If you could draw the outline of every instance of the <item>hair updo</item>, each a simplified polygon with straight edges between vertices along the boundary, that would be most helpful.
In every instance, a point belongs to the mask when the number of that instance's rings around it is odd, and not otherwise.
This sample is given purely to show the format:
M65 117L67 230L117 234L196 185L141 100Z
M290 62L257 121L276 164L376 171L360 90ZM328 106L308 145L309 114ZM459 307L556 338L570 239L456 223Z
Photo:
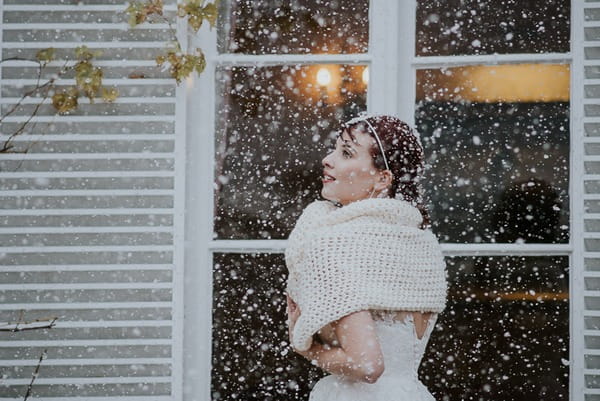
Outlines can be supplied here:
M357 121L342 123L338 135L346 130L350 137L354 140L354 131L362 128L362 132L367 133L376 140L373 133L364 120L366 119L375 129L383 147L393 179L388 191L388 197L408 201L419 209L423 218L420 228L425 229L430 227L431 221L428 210L423 201L423 189L420 183L424 169L424 152L419 138L408 124L396 117L387 115L373 115ZM386 170L385 161L376 142L369 150L375 166L378 170Z

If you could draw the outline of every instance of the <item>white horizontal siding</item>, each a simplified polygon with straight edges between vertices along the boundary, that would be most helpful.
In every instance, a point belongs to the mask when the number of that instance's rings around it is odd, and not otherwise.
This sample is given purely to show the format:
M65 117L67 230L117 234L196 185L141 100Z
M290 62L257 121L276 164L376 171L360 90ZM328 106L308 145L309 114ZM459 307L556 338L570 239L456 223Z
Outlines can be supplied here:
M17 153L0 154L0 328L13 328L20 317L28 321L58 317L52 328L0 333L0 400L22 400L43 350L48 350L30 399L57 400L126 400L163 401L180 399L181 367L181 304L178 300L182 266L176 242L181 236L180 185L176 124L177 86L167 73L156 66L154 59L171 38L165 23L141 25L130 30L125 13L127 0L99 0L77 4L60 0L0 0L0 54L4 57L34 58L39 49L55 47L58 60L49 63L41 79L47 79L57 72L76 47L83 44L103 52L93 63L104 69L103 85L119 89L119 97L113 104L81 98L77 110L68 115L56 116L50 100L35 96L26 99L0 126L1 143L31 116L33 109L42 102L30 128L12 142ZM37 64L15 60L0 65L0 110L5 114L37 80ZM57 82L58 90L75 83L72 72ZM174 17L175 0L167 1L167 16Z

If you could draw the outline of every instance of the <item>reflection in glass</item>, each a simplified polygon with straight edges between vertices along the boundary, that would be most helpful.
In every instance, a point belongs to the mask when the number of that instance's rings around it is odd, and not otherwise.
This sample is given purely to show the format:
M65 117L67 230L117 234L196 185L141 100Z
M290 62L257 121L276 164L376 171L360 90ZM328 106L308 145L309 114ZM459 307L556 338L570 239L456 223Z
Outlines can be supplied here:
M420 132L428 164L423 185L429 200L433 228L442 242L453 243L505 242L510 243L568 243L569 202L568 198L569 136L569 72L567 66L525 66L464 67L439 70L420 70L417 74L417 91L416 128Z
M533 399L568 400L569 366L569 277L568 256L530 257L504 256L500 257L463 257L447 258L449 286L448 306L438 319L419 372L422 381L439 400L496 400L527 401ZM265 254L215 254L213 274L213 325L212 400L306 400L311 387L324 373L290 350L287 341L284 288L286 273L283 255Z
M366 95L367 85L363 78L364 65L311 65L307 66L247 67L222 67L218 72L219 90L221 102L218 106L216 145L215 187L216 211L214 230L217 238L238 239L279 239L286 238L304 207L318 197L322 186L320 179L322 172L321 159L325 156L327 147L332 146L339 123L366 109Z
M447 307L438 320L419 371L421 379L438 400L526 401L533 400L567 400L569 396L569 278L568 257L525 257L508 256L504 257L463 257L447 258L450 287Z
M309 54L335 54L366 53L368 46L369 18L369 0L324 1L310 0L299 2L231 0L221 2L218 26L218 49L220 53L264 54Z
M488 0L418 0L416 22L416 47L415 51L417 56L431 56L522 53L546 53L550 52L565 53L570 51L570 0L531 1L509 0L498 1Z
M284 294L286 271L283 255L255 254L216 254L214 258L213 281L213 338L211 387L212 400L276 401L305 400L314 382L323 376L322 372L289 348L286 322L286 299Z

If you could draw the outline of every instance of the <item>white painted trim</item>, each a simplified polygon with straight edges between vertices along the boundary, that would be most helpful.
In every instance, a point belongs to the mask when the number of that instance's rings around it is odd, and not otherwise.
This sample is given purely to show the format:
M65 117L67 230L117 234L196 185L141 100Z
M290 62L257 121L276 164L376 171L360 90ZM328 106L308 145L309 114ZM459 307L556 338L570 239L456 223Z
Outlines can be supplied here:
M33 134L28 134L26 137L18 136L13 139L13 141L28 141L32 140L55 141L117 141L131 141L135 140L158 141L172 141L176 138L174 134L105 134L101 135L97 134L59 134L55 135L51 134L41 134L37 135ZM8 139L9 135L0 135L0 140L4 139ZM39 172L39 174L44 174L49 172Z
M163 364L172 364L173 362L172 358L114 358L104 359L100 358L94 359L86 359L83 358L79 359L43 359L43 366L84 366L107 365L126 365ZM39 359L31 360L20 359L22 360L13 359L11 360L0 360L0 366L10 367L17 366L37 366ZM4 399L1 396L0 400Z
M50 291L55 290L59 291L68 290L92 290L115 289L173 289L173 283L169 282L150 283L148 282L127 282L123 283L117 282L110 282L108 283L36 283L8 284L0 283L0 291L43 291L45 290Z
M0 227L0 234L11 234L15 235L28 234L60 234L83 233L154 233L159 232L172 233L176 230L171 226L156 226L146 225L144 226L77 226L73 227L65 226L50 226L10 227Z
M2 160L85 160L100 159L104 160L109 159L171 159L175 157L174 153L170 152L158 152L154 153L134 152L130 152L126 153L29 153L25 154L19 153L2 154Z
M42 196L44 197L67 196L149 196L153 196L174 195L174 189L88 189L79 190L71 189L63 189L65 190L41 188L40 189L26 190L3 190L0 194L4 197Z
M3 12L5 8L4 1L5 0L0 0L0 59L2 58L3 52L3 31L4 31L2 22L4 21L3 18ZM7 63L1 63L0 66L0 99L2 98L1 93L2 95L3 72L3 70L7 65ZM0 144L4 145L5 140L3 140Z
M579 178L585 174L583 158L584 153L584 113L582 101L584 97L584 72L583 61L585 57L583 46L583 23L584 19L583 8L590 4L576 0L571 0L571 49L572 59L570 73L570 158L569 179L570 237L573 248L569 263L570 296L569 303L569 331L570 335L569 354L569 401L585 401L584 389L585 385L584 372L584 313L585 309L583 293L585 289L584 278L584 259L585 255L584 232L584 181Z
M448 56L440 56L412 57L412 65L419 69L466 66L471 65L487 65L510 64L537 63L536 64L546 63L551 64L569 64L573 57L571 53L530 53L526 54L502 54L480 55Z
M167 327L172 326L173 322L170 320L152 320L146 321L140 320L118 321L105 320L101 321L62 321L59 319L54 324L54 329L86 328L102 328L125 327ZM8 324L14 326L15 322L2 322L0 326ZM39 322L40 325L46 322Z
M53 116L36 116L32 117L24 116L9 116L2 120L6 123L12 122L17 123L22 123L28 121L38 123L36 122L58 123L95 122L174 122L176 118L172 115L130 115L114 116L110 115L80 116L67 116L55 115ZM4 153L3 157L7 155Z
M137 104L141 103L146 104L175 104L176 100L172 97L120 97L111 102L105 101L101 99L95 99L93 103L87 98L78 98L78 104L96 105L103 104ZM52 102L51 98L32 97L28 97L22 100L17 97L5 97L0 99L0 104L12 105L19 102L24 105L27 104L51 104Z
M173 401L173 398L170 396L145 396L118 396L118 398L112 397L97 397L97 396L86 398L62 397L44 397L42 401L142 401L141 398L144 401ZM9 398L0 396L0 401L23 401L23 397L17 398Z
M143 78L145 79L137 78L106 78L102 80L104 85L125 85L144 86L169 85L176 86L176 81L171 78ZM2 82L8 85L16 86L33 85L37 85L37 79L31 79L19 78L17 79L3 79ZM76 83L75 79L62 78L55 81L56 85L75 85Z
M390 90L390 88L398 88L401 77L399 78L398 63L394 61L398 59L398 45L396 41L389 38L399 38L399 22L401 2L394 0L378 0L369 2L369 38L368 51L372 58L369 68L369 84L367 94L367 108L369 112L389 114L396 114L398 107L398 94L396 90Z
M112 346L135 345L171 345L172 339L139 339L135 338L133 339L98 339L94 340L90 339L81 340L75 339L45 340L0 340L0 347L14 348L27 347L49 347L64 346L68 347L87 346L101 346L105 345Z
M2 30L21 30L25 31L54 30L62 31L81 30L94 30L101 31L114 29L117 30L127 31L131 29L129 23L77 23L66 22L62 23L6 23L2 24ZM163 23L151 23L145 22L134 27L136 31L143 30L165 30L169 28L167 24Z
M118 377L79 377L57 378L45 378L40 376L35 380L35 385L74 385L97 384L118 384L141 383L171 383L171 377L167 376L161 377L162 376L140 377L136 376ZM26 378L22 379L3 379L2 384L4 386L17 385L27 385L31 382L31 378Z
M148 49L155 49L165 47L169 45L168 41L163 42L155 41L136 41L132 42L120 41L96 42L90 41L86 41L86 46L91 49L115 49L124 48L131 49L135 48ZM3 46L7 49L42 49L52 47L56 49L74 49L81 46L81 42L62 42L58 41L52 42L4 42Z
M84 310L89 309L93 310L98 309L118 309L167 308L172 308L172 303L165 301L153 301L149 302L95 302L67 303L61 302L45 303L41 302L33 304L27 303L0 304L0 310L21 310L23 309L28 311L45 310L57 310L61 311L72 310Z
M168 208L113 208L102 209L98 208L99 209L0 209L0 216L29 216L64 215L74 216L81 215L129 215L142 215L146 214L155 215L172 215L172 209Z
M124 12L126 8L126 5L87 5L83 4L79 5L62 5L58 4L44 5L41 4L37 5L4 5L4 11L27 11L34 12L38 11L59 12L91 12L96 11L119 12ZM162 10L169 11L176 11L176 5L165 5Z
M221 65L252 66L257 66L261 67L268 66L275 66L289 64L300 64L304 65L319 64L366 64L372 62L373 58L372 53L356 54L277 54L255 55L229 54L216 54L212 56L216 64Z
M86 398L62 397L44 397L42 401L117 401L142 401L139 399L143 399L143 401L173 401L173 398L170 396L145 396L118 396L118 398L112 397L103 397L97 396ZM23 401L23 397L17 398L9 398L0 396L0 401Z
M412 127L415 126L416 73L414 65L411 65L409 61L414 58L416 35L416 16L417 0L409 0L407 1L400 1L400 15L397 24L400 25L398 37L389 39L393 42L397 41L398 52L395 58L386 62L389 64L393 64L397 65L398 85L394 87L397 92L398 102L396 113L398 117L404 121Z
M129 67L133 66L138 67L156 67L156 60L143 60L129 59L127 60L94 60L94 66L105 67ZM29 60L10 60L2 63L3 66L8 67L22 67L26 66L33 67L38 66L37 62ZM55 60L47 63L47 67L63 67L65 64L65 60ZM77 61L69 60L66 64L68 66L74 65Z
M213 199L215 132L216 98L216 76L217 40L216 29L210 30L208 24L204 24L197 35L191 35L189 46L202 48L207 62L205 70L199 77L194 75L190 83L187 126L187 164L186 231L186 282L185 303L186 323L184 329L184 347L186 351L184 358L184 386L183 401L205 401L211 399L212 313L212 255L207 244L212 240L214 208Z
M569 255L572 251L572 246L569 244L520 244L498 243L470 244L461 244L441 243L442 251L445 256L483 256L506 255L536 256L555 255ZM288 240L214 240L209 243L210 250L214 252L239 253L282 253L285 249Z
M56 265L0 265L2 272L62 272L85 271L144 271L148 270L165 271L172 271L172 264L142 264L97 264L65 265L56 266Z
M176 105L175 112L176 116L175 129L175 156L174 209L173 213L174 231L173 273L172 277L174 290L172 295L173 305L172 316L173 324L172 339L173 337L172 354L174 361L171 375L172 379L171 394L173 400L179 401L183 400L184 372L184 320L185 298L185 265L186 185L186 164L187 123L188 81L177 84L175 95ZM176 35L183 49L188 49L188 30L187 19L176 17ZM177 0L178 5L184 1Z
M124 178L128 179L133 177L142 178L174 177L175 173L174 171L94 171L83 171L79 172L65 171L46 171L40 172L34 171L24 172L14 171L12 172L0 172L0 179L40 178L42 177L51 178Z
M17 253L44 253L67 252L75 253L98 252L121 252L125 251L136 252L148 252L173 251L173 245L105 245L91 245L87 244L83 247L82 245L62 246L28 246L0 247L0 253L14 254Z

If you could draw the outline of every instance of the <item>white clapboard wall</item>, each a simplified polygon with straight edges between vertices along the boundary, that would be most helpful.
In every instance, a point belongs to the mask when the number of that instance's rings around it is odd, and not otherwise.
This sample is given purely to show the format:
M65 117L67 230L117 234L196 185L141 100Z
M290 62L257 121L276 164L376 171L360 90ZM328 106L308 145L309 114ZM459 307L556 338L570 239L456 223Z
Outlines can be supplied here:
M175 139L181 130L176 123L176 92L181 91L167 73L157 68L154 59L170 38L166 24L144 24L130 30L124 12L127 0L0 0L0 48L3 59L14 57L31 59L42 48L55 47L58 59L73 58L75 46L84 45L103 52L94 63L103 68L105 86L115 86L121 94L114 104L81 100L77 112L58 117L47 100L40 108L32 127L14 141L15 150L28 153L0 154L0 324L26 320L58 316L54 329L0 333L0 399L22 400L41 353L47 349L30 399L57 400L181 400L182 289L182 208L183 202L181 145ZM37 64L16 60L0 64L0 100L3 114L37 81ZM2 144L29 117L41 98L31 98L1 123ZM58 70L63 61L53 62L42 77L42 81ZM175 0L166 2L170 17L175 15ZM72 74L59 82L59 87L74 83Z

